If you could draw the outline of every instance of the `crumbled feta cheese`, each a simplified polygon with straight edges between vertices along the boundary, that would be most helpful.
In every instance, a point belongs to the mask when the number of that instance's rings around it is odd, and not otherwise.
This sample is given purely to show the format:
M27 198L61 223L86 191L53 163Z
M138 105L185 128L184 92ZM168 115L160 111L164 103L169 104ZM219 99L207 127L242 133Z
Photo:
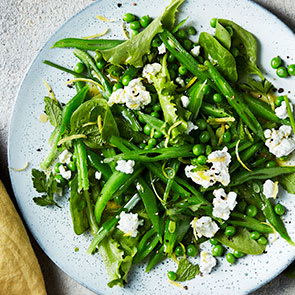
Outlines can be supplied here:
M186 96L181 96L181 98L182 106L185 108L189 107L188 106L190 101L188 97Z
M153 83L152 82L151 76L155 76L156 74L160 72L161 68L161 64L157 63L152 63L154 64L146 64L143 69L142 76L143 77L147 79L149 83Z
M280 118L281 119L285 119L289 117L288 114L287 108L286 106L286 102L284 101L282 102L280 107L275 108L275 112L276 116ZM293 112L293 106L290 102L291 111Z
M213 201L213 211L212 213L214 217L220 218L224 220L228 220L230 215L230 212L233 210L237 203L236 200L237 194L234 192L229 192L227 195L223 188L212 191L215 197Z
M265 145L269 148L269 152L270 152L279 158L288 155L295 150L295 138L293 133L292 135L292 130L291 126L286 125L282 125L278 130L273 129L269 129L265 130L264 134L266 139Z
M151 102L151 98L150 94L143 85L140 79L138 78L139 79L134 79L129 82L128 86L125 86L124 89L119 89L112 93L112 94L109 99L108 103L111 107L114 104L121 104L125 103L127 107L134 110L138 110Z
M193 55L195 57L199 56L201 47L198 45L196 46L194 46L191 50L190 52L192 56Z
M185 87L185 83L183 79L181 77L177 77L175 81L182 87Z
M207 216L203 216L195 221L194 219L191 223L191 225L196 232L198 237L200 238L203 236L210 238L214 236L215 234L219 229L218 225L213 221L211 217Z
M187 127L186 134L189 134L191 131L199 129L197 128L199 127L195 125L190 121L186 122L188 123Z
M209 53L208 58L210 62L210 63L214 65L218 63L216 59L215 61L211 56Z
M118 171L122 172L126 174L132 174L134 170L133 168L135 164L135 161L131 160L125 161L127 160L118 160L117 163L117 165L115 169Z
M71 170L65 170L67 169L63 166L65 165L60 165L59 168L60 174L64 179L69 180L71 177Z
M160 55L163 54L167 53L166 52L166 47L164 43L163 43L158 47L158 51Z
M276 199L278 192L278 183L275 183L271 180L269 179L265 181L263 185L263 194L264 194L266 198L272 198Z
M143 220L138 221L138 214L128 213L124 212L121 212L120 217L119 224L118 222L117 228L129 236L134 237L136 237L138 233L138 229L137 231L138 226L143 224Z
M200 272L203 274L209 274L214 266L216 265L216 258L215 258L210 254L205 251L201 251L200 256L201 260L200 261Z
M99 180L101 179L102 173L98 171L96 171L95 173L95 177L98 181Z
M65 164L69 164L71 161L72 153L70 152L66 149L59 155L59 162Z
M207 188L215 183L215 180L213 176L214 175L211 170L198 170L197 166L189 165L185 167L185 173L186 177L190 178L196 183L205 188Z

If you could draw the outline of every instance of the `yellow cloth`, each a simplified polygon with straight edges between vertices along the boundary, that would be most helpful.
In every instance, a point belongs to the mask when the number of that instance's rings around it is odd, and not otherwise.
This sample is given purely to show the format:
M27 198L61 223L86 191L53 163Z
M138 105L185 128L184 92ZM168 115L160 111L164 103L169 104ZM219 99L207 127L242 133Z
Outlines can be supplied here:
M3 184L0 179L0 295L46 295L45 285L39 264L32 247L24 226L14 206L7 193Z

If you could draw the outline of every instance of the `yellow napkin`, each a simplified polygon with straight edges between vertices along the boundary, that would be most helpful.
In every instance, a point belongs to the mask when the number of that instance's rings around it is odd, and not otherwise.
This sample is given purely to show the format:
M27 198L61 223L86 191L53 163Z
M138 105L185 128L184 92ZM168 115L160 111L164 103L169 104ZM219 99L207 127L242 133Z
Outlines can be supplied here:
M7 193L3 184L0 179L0 295L46 295L45 285L39 264L33 250L24 226L14 206Z

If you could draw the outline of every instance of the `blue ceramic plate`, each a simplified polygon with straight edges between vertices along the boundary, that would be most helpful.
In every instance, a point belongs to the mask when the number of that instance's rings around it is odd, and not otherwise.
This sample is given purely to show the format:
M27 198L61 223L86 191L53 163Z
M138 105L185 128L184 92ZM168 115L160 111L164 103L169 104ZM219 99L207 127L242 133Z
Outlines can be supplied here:
M123 39L121 24L122 17L125 12L131 12L140 16L148 14L155 18L170 1L140 0L137 6L132 6L132 1L123 0L121 9L117 7L117 0L95 2L73 17L58 30L42 48L29 69L20 88L12 116L9 140L9 167L23 167L26 161L30 161L30 168L22 172L11 172L11 179L15 195L22 214L35 239L51 259L70 276L88 288L100 294L179 294L182 290L168 283L166 274L168 270L177 269L173 261L166 261L149 273L144 273L144 265L135 266L130 273L128 285L124 289L117 288L109 289L107 285L108 279L104 265L99 255L90 256L85 253L91 239L90 235L76 236L72 229L70 211L66 196L59 201L62 208L43 208L35 205L31 199L36 195L31 182L31 168L37 167L46 154L48 148L47 141L52 130L50 124L43 124L37 119L44 109L43 98L47 93L41 78L46 79L53 88L58 99L65 102L75 94L75 90L65 86L65 82L71 76L42 64L43 60L47 59L71 68L77 61L69 49L49 49L57 40L67 37L78 37L96 34L110 28L109 38ZM181 8L178 19L182 19L189 15L188 24L194 25L198 31L206 31L213 32L209 25L210 18L215 17L231 19L256 35L259 41L259 62L263 70L272 75L268 77L275 85L291 91L290 98L294 101L294 78L274 80L275 74L270 65L270 61L273 56L279 55L285 60L295 52L295 38L291 30L273 15L251 1L213 0L188 0ZM235 265L229 265L224 258L218 259L218 267L209 275L200 276L186 283L188 290L184 294L243 294L254 290L274 278L292 262L295 256L293 248L280 238L269 247L266 254L257 257L249 256L239 259ZM282 191L280 195L281 203L289 209L284 219L291 236L295 238L295 198ZM98 14L119 21L112 23L105 23L95 18ZM289 57L288 63L295 62ZM80 251L73 251L78 246Z

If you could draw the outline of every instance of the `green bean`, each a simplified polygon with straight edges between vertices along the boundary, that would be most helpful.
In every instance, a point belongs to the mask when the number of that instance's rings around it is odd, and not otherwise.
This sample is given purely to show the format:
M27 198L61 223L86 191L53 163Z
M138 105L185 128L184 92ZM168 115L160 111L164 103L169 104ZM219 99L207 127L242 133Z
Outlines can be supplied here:
M238 152L241 152L246 149L253 145L253 142L249 141L241 141L238 147ZM228 149L235 148L237 143L237 141L232 144L228 145ZM233 156L236 154L236 151L234 150L230 153L232 157Z
M207 131L209 132L211 145L213 148L217 146L218 141L214 131L213 131L212 127L208 124L207 125Z
M178 225L176 221L168 219L166 222L166 224L164 236L165 253L170 257L172 255L175 243L176 243L177 231L176 229Z
M145 271L148 272L155 266L161 262L166 258L166 255L164 253L164 245L163 245L156 251L155 251L154 255L152 255L149 261Z
M288 97L285 94L284 98L284 102L285 101L288 114L289 115L290 123L292 127L294 134L295 132L295 121L292 109L291 108Z
M180 165L180 162L177 160L173 160L171 164L171 168L173 172L173 174L168 180L163 197L164 202L166 203L170 193L170 191L172 187L175 177Z
M145 114L141 112L139 112L139 114L143 119L145 123L149 125L156 130L160 132L161 132L162 127L164 126L165 122L161 120L150 115Z
M140 124L132 110L122 105L117 104L116 106L115 104L115 108L117 108L121 116L126 120L133 131L138 132L142 131L142 128Z
M102 149L103 156L106 158L110 158L116 155L116 153L113 147L109 148L106 148ZM109 165L109 166L113 172L117 170L115 170L116 162L113 161L108 163Z
M203 102L201 109L202 113L206 114L213 117L218 118L230 117L232 116L228 113L224 111L225 110L219 107L218 108L206 102Z
M95 235L98 231L98 225L96 222L95 216L94 214L92 201L89 194L89 191L83 191L83 195L87 204L87 215L91 230L92 235Z
M207 80L202 83L197 83L194 85L192 87L189 92L190 101L189 102L188 109L191 113L191 117L194 121L196 119L198 115L203 102L204 93L204 89L207 83Z
M112 171L108 165L104 163L103 164L103 159L101 156L94 152L93 151L87 150L88 160L90 165L98 171L102 173L102 177L106 180L107 180L111 177L112 173Z
M74 154L76 157L76 163L78 175L78 192L80 193L82 189L84 190L88 190L89 188L88 170L87 167L87 154L85 146L82 141L83 140L79 139L74 141Z

